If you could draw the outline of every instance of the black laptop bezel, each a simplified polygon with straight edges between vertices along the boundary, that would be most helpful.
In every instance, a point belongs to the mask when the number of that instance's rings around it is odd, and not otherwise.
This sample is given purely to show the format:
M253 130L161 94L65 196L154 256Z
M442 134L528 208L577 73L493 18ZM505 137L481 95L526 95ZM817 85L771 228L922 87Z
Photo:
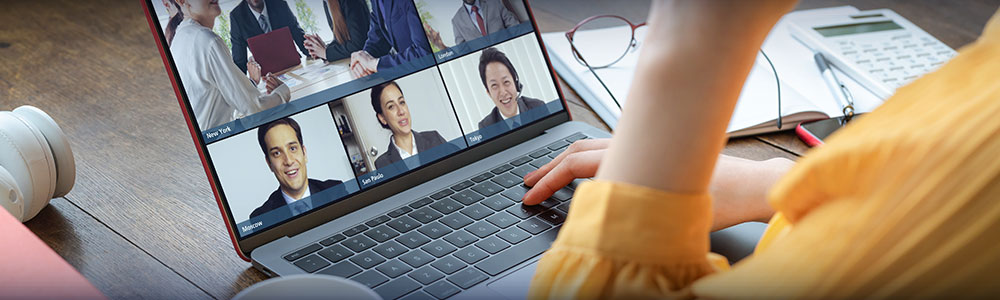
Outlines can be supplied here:
M565 96L559 86L559 82L548 55L529 2L524 0L526 10L533 27L533 33L539 45L553 83L564 109L549 116L532 122L521 127L465 149L374 187L357 193L330 205L290 219L280 224L250 236L241 238L236 232L236 222L226 202L225 196L220 192L221 184L205 143L186 93L180 80L173 58L170 53L158 19L156 20L153 0L144 0L144 9L151 30L156 38L156 42L185 118L210 182L231 239L237 252L242 259L250 262L250 253L257 247L286 236L294 236L386 198L426 182L425 178L434 178L448 173L502 151L513 145L522 143L540 135L549 129L571 120Z

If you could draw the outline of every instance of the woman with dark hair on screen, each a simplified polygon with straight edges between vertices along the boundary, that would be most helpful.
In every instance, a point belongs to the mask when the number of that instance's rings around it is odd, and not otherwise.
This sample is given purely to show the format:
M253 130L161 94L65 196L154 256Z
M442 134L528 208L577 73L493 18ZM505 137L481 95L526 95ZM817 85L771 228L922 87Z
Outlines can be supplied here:
M235 64L226 46L220 37L213 32L214 20L222 13L217 0L174 0L182 9L184 19L177 28L176 34L170 48L175 60L178 72L184 84L199 126L202 131L227 123L243 116L253 114L290 101L290 89L274 76L267 74L262 78L250 78L255 81L262 79L266 82L267 93L261 93ZM259 75L259 65L255 68Z
M407 102L398 84L394 80L374 86L371 91L371 102L377 118L383 128L393 131L386 152L377 158L375 162L376 169L384 167L445 143L447 141L435 130L420 132L412 130L412 122Z
M178 26L184 18L184 16L179 5L177 4L175 0L161 0L168 13L170 17L164 31L168 47L172 42Z
M328 61L334 61L351 57L351 53L361 49L367 40L366 36L370 20L370 14L364 0L326 0L324 6L328 23L333 33L334 39L326 45L317 34L307 34L304 44L309 51L311 56Z

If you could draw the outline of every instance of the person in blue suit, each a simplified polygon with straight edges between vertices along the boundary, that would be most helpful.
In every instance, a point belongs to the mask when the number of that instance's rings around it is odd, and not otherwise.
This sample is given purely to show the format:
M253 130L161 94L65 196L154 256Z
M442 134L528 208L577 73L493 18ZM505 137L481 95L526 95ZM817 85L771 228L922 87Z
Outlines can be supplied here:
M351 59L351 73L356 78L370 75L380 70L398 65L410 60L430 54L431 50L418 13L412 1L390 0L372 0L370 23L367 40L362 50L353 53Z
M285 0L244 0L230 12L231 32L231 51L234 62L241 71L247 72L248 68L247 47L247 39L284 27L288 27L292 34L293 40L296 45L304 55L310 55L304 44L304 32Z

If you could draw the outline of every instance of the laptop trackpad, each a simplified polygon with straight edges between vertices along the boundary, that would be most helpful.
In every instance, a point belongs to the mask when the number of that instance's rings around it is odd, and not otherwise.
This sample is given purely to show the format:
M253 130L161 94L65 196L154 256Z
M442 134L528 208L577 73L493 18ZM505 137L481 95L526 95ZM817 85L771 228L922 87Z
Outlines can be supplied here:
M539 262L536 261L487 285L490 289L508 299L526 299L528 294L529 287L538 263Z

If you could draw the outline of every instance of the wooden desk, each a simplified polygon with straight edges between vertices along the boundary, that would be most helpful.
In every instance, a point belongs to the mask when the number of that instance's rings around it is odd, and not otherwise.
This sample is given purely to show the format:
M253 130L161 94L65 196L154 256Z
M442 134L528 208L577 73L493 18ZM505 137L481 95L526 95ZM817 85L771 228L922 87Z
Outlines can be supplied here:
M0 17L5 23L0 29L0 109L9 110L23 104L33 104L50 113L67 132L76 155L78 176L76 187L66 197L54 199L28 226L110 298L230 298L238 291L266 277L236 256L234 251L157 50L138 1L95 0L91 1L44 0L5 2ZM825 7L852 3L862 9L890 7L954 48L972 42L996 8L999 1L969 0L958 5L947 1L823 1L805 1L799 8ZM644 20L647 2L596 1L585 4L570 0L539 0L532 3L542 31L568 30L575 22L598 12L619 14L634 20ZM793 134L779 133L730 141L725 153L758 160L779 156L793 158L807 149ZM606 128L577 95L560 83L569 101L575 119Z

